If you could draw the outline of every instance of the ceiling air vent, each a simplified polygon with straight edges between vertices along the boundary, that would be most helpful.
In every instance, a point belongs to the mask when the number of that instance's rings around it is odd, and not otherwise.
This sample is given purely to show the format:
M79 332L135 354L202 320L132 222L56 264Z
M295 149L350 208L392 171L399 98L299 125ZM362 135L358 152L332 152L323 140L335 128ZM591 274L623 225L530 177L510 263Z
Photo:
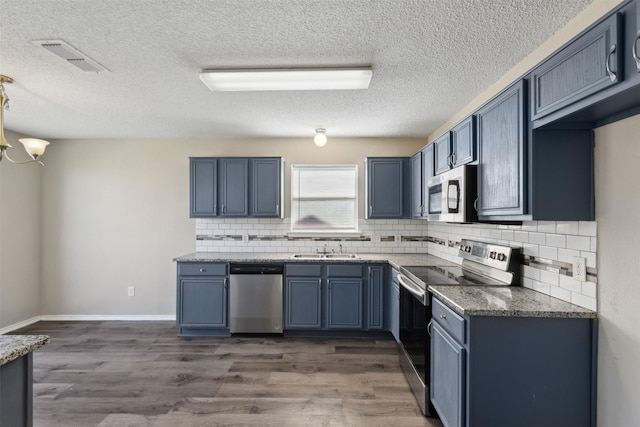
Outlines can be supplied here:
M106 68L89 58L84 54L62 40L36 40L31 43L40 46L71 64L84 71L97 72L108 71Z

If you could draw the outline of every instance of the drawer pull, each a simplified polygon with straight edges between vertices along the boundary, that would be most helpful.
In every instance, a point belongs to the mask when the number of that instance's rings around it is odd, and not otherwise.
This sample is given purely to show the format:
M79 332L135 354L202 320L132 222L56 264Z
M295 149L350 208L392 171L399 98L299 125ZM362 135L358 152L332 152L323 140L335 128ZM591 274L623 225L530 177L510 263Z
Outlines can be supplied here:
M206 269L202 268L200 268L199 271L202 272L206 272Z
M441 319L446 319L446 315L443 314L441 315L440 316Z

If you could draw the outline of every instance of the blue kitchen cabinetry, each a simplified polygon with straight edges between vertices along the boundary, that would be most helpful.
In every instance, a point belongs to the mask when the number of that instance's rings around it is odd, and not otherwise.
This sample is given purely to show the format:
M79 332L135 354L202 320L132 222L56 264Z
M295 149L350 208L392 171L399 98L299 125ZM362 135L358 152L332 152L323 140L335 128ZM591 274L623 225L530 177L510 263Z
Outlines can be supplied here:
M593 128L637 114L640 110L640 1L636 0L632 2L626 1L591 26L535 68L530 74L531 90L532 127L556 126L560 123L574 124L578 123Z
M340 331L355 333L363 333L384 329L384 287L386 267L382 265L369 265L357 263L343 263L339 264L325 263L287 263L285 267L285 333L304 333L304 331L314 331L320 335L326 333L330 334Z
M284 324L285 329L320 329L322 326L322 264L285 264L284 311L284 315L285 319Z
M410 157L368 157L366 164L366 219L394 219L409 218L411 214L411 172Z
M622 31L621 14L614 14L552 56L531 73L531 117L533 121L561 109L573 103L618 83L623 80L622 67L623 47L621 41Z
M176 322L181 336L225 336L229 335L227 312L228 302L227 292L228 288L228 263L179 262L177 268L177 299Z
M476 203L479 219L483 221L564 220L594 220L593 153L593 131L582 127L572 128L531 129L528 125L526 80L522 79L504 90L477 111L478 171L478 199Z
M566 427L595 425L595 365L596 327L594 319L573 318L461 316L454 312L434 296L431 327L431 367L430 398L445 427L466 426L488 426L497 427L518 425L523 427L556 426Z
M453 168L472 162L476 160L476 146L475 123L475 118L473 115L468 117L451 129L450 131L433 141L435 166L434 165L435 174L439 174Z
M427 185L430 178L434 176L434 144L428 144L411 158L411 216L418 219L426 217Z
M282 217L282 158L244 158L226 157L224 158L190 158L190 217L194 218L203 217Z

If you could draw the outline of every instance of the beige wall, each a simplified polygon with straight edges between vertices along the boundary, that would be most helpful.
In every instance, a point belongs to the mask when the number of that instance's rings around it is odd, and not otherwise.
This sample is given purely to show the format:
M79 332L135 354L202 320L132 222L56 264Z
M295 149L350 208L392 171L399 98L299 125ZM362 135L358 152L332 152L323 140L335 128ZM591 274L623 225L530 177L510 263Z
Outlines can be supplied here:
M195 220L189 219L189 156L282 156L286 159L285 196L285 214L289 214L289 173L291 164L355 163L359 165L361 195L364 188L364 161L366 156L411 155L424 145L425 139L330 139L325 147L317 148L310 139L253 140L115 140L55 141L46 155L47 166L44 170L42 264L42 315L165 315L175 313L175 266L171 258L195 251ZM136 286L136 297L126 297L127 286Z
M37 164L18 165L10 163L6 158L0 164L0 329L31 318L40 314L40 239L41 185L42 167ZM6 139L15 147L8 152L15 161L27 160L28 156L18 141L18 135L6 130Z
M640 170L637 165L640 160L640 115L596 129L595 167L596 187L596 215L598 226L598 301L599 321L598 426L636 426L640 419L640 408L638 404L637 391L640 380L640 294L640 251L637 246L640 239Z

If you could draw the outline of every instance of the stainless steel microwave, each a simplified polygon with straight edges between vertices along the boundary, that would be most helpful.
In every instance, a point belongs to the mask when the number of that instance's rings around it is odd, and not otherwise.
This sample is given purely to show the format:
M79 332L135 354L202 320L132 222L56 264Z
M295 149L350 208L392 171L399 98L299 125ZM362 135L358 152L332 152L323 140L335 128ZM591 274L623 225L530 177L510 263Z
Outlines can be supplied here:
M477 212L474 205L477 199L477 165L462 165L433 177L428 180L427 194L427 220L432 221L450 222L461 223L478 221Z

